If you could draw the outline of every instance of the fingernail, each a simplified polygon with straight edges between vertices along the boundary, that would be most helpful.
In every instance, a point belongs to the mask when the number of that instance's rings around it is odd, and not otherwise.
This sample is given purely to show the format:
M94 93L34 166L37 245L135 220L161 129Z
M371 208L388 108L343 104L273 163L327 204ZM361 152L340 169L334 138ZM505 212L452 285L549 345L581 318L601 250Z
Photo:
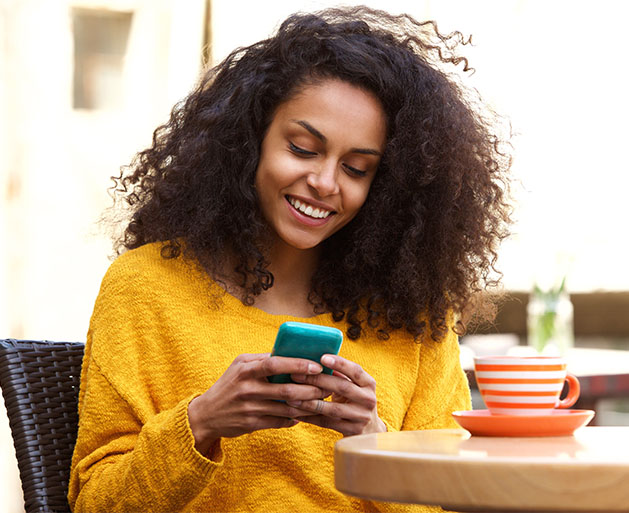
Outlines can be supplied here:
M321 362L325 365L330 365L334 364L334 359L332 356L326 355L321 358Z
M308 365L308 372L312 374L316 374L321 372L322 370L320 366L314 363L312 363Z

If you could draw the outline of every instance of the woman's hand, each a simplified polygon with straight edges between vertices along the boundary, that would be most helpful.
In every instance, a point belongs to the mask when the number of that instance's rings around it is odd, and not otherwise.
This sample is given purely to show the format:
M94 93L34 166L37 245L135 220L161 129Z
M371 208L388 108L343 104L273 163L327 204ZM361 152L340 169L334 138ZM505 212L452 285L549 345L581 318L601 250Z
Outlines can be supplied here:
M294 374L313 376L322 373L321 365L306 359L272 357L268 354L242 354L237 357L214 385L203 394L190 402L188 410L189 423L195 439L195 446L199 452L207 455L215 441L222 437L235 437L261 429L291 427L299 422L293 419L298 416L303 418L309 414L286 403L296 401L308 401L325 397L325 393L317 385L291 383L285 384L268 383L267 376L279 374Z
M302 409L305 416L296 416L298 420L335 430L346 436L377 432L386 432L386 427L377 414L376 383L374 379L362 369L360 365L335 355L324 355L321 359L321 363L335 372L331 375L320 373L314 375L296 374L291 376L294 381L315 386L320 389L326 391L326 396L332 394L332 401L324 401L319 398L310 400L290 401L290 405Z

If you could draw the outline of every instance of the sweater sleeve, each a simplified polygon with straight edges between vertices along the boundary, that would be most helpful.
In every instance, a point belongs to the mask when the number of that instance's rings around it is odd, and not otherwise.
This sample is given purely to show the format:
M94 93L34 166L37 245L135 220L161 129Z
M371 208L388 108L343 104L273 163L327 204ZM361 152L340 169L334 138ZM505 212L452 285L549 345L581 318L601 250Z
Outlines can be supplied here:
M214 471L222 465L222 450L219 444L210 460L194 449L194 439L188 422L187 405L197 394L190 392L163 408L156 406L154 392L146 379L147 365L142 355L153 349L144 340L155 338L152 329L158 330L140 322L147 314L140 304L139 288L133 279L124 279L115 272L109 272L104 281L95 308L88 334L82 372L79 399L79 429L72 462L68 499L73 512L179 511L211 483Z
M196 496L210 481L214 469L220 465L220 454L216 455L218 462L208 460L194 449L194 440L188 423L187 408L192 397L183 400L173 408L152 416L143 425L133 412L133 408L124 401L100 372L94 361L88 363L86 378L87 388L80 414L79 432L74 454L69 492L69 501L74 512L163 511L173 511L178 510Z
M460 363L460 354L457 336L450 327L443 340L436 342L431 339L424 342L421 347L416 386L402 426L402 430L457 428L459 427L453 419L451 413L455 411L471 409L471 397L468 381Z

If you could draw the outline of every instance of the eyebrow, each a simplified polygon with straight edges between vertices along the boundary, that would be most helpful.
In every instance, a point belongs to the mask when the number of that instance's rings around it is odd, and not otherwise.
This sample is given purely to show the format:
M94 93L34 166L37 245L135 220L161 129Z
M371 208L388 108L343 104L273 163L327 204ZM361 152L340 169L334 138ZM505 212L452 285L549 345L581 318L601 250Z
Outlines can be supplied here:
M327 137L305 120L290 120L299 125L305 129L309 132L315 137L324 143L328 142L327 141ZM383 154L375 149L365 148L351 148L349 153L354 153L370 155L380 156Z

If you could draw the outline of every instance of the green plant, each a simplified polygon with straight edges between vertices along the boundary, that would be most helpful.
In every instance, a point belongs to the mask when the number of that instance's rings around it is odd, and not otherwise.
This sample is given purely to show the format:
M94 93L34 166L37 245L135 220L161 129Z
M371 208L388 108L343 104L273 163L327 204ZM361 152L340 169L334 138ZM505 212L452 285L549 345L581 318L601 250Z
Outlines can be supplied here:
M559 285L543 291L536 283L534 287L528 310L528 331L529 345L533 346L540 354L550 341L555 341L559 335L564 336L571 336L571 333L559 333L571 329L571 325L567 327L562 326L558 319L560 312L560 303L567 300L567 295L565 289L566 278L564 277Z

